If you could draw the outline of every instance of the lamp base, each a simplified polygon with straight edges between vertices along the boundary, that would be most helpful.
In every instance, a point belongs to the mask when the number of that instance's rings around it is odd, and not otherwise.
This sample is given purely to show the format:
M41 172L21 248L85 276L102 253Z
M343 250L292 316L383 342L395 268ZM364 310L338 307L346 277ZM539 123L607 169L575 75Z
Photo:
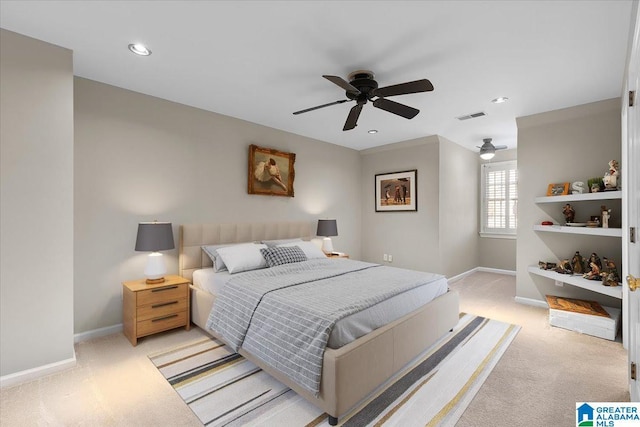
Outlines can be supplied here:
M322 249L325 254L327 254L333 252L334 249L333 248L332 241L330 237L324 237L323 240L322 245Z
M147 260L147 264L145 268L144 272L146 279L146 284L155 284L164 282L164 276L167 272L166 266L162 254L159 252L153 252L148 256Z

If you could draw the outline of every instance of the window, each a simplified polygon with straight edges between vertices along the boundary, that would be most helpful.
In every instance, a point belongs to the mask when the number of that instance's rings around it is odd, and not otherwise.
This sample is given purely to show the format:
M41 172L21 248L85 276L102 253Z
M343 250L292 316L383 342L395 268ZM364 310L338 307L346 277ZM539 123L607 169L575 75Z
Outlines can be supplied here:
M509 238L515 238L517 226L517 165L515 161L482 164L481 170L482 192L482 213L481 236Z

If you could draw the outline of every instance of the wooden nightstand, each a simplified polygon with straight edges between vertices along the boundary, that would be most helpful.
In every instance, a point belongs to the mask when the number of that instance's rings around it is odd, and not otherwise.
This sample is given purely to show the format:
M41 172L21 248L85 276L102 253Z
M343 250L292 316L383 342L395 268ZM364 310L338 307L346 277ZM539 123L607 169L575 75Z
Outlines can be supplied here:
M344 253L337 254L329 253L325 255L330 258L349 258L349 255Z
M138 338L171 329L184 326L186 330L190 330L190 312L189 281L179 276L171 275L165 277L165 281L158 284L146 284L145 279L123 282L123 331L125 335L133 345L137 345Z

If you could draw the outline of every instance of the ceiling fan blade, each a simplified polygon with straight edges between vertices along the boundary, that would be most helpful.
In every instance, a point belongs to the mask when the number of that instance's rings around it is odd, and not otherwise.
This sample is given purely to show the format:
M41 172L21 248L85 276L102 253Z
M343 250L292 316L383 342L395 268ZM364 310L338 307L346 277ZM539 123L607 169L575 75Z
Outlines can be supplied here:
M379 108L392 113L403 117L409 119L411 119L416 116L419 112L419 110L412 107L389 100L383 98L379 98L373 102L374 107Z
M361 112L363 106L364 105L360 103L351 108L351 109L348 116L342 131L345 131L353 129L357 126L357 121Z
M345 99L341 100L317 106L294 112L293 114L296 115L308 112L322 108L333 105L339 104L350 101L351 100Z
M386 97L407 94L425 92L434 90L434 88L430 81L426 79L419 80L375 89L374 95L381 97Z
M345 80L338 76L327 75L323 75L324 78L339 86L348 92L351 92L355 94L360 94L360 91Z
M505 145L497 145L493 147L497 150L507 149L509 147Z

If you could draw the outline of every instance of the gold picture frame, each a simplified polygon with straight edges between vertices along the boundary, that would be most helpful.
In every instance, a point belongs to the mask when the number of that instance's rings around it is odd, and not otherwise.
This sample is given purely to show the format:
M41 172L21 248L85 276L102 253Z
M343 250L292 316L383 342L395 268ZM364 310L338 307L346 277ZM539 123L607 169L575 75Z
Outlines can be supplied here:
M294 183L295 173L294 166L296 154L283 152L250 144L249 148L248 171L248 194L255 194L277 196L294 197Z
M568 183L563 183L549 184L547 192L547 196L551 196L568 195L569 193L569 189L570 183L566 182Z

